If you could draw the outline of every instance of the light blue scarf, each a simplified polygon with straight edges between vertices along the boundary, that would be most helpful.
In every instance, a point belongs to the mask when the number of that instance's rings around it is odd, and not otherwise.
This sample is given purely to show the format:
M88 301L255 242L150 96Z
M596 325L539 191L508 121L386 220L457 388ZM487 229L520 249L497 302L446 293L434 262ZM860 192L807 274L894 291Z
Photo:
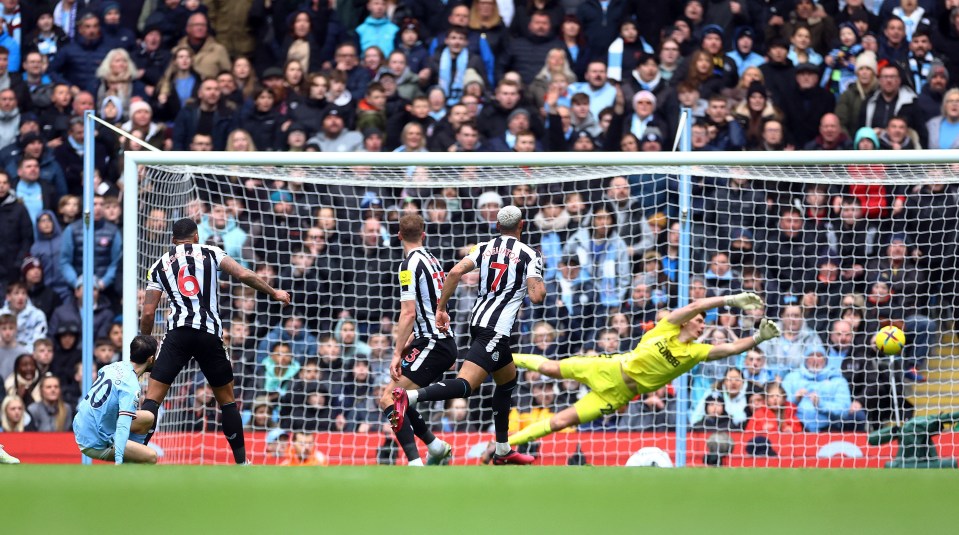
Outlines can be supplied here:
M463 92L465 73L468 67L468 50L465 49L459 53L456 59L456 74L454 79L452 72L452 58L448 47L441 52L439 68L439 83L440 87L447 96L447 105L451 106L458 103Z

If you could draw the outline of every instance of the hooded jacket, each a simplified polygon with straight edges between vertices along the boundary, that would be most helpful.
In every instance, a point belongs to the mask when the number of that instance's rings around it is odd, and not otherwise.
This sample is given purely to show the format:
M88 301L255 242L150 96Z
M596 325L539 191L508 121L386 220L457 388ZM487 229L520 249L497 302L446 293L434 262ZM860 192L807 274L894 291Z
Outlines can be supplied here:
M577 254L583 272L588 273L596 288L599 304L610 307L618 307L624 302L630 289L631 273L631 266L626 244L616 231L611 230L604 242L602 251L597 254L594 250L594 242L589 228L581 228L570 238L566 246L565 254Z
M17 319L17 341L21 344L28 346L32 348L35 341L39 339L47 337L47 320L43 312L34 306L28 298L24 309L18 313L13 312L10 307L9 300L5 302L4 307L0 310L0 314L13 314Z
M804 319L797 335L792 341L783 336L764 342L759 346L767 357L767 368L780 377L784 377L791 372L800 368L803 364L806 355L814 351L826 353L823 343L818 334L809 327ZM782 322L778 325L784 331Z
M843 377L839 370L824 368L818 371L809 370L804 363L802 367L788 374L783 381L782 385L787 394L788 400L797 405L797 415L805 430L809 432L820 431L830 425L830 417L842 414L849 410L852 401L848 382ZM814 392L819 398L818 404L814 404L809 395ZM801 390L806 390L806 394L800 397L796 394Z
M26 208L17 198L12 190L6 197L0 200L0 224L4 237L0 242L0 282L12 282L20 279L20 266L34 242L34 235L33 226Z
M208 215L204 215L198 227L198 231L200 243L208 244L212 244L223 249L227 254L238 261L245 267L243 249L247 241L247 234L237 223L234 217L227 217L226 226L222 229L213 228Z

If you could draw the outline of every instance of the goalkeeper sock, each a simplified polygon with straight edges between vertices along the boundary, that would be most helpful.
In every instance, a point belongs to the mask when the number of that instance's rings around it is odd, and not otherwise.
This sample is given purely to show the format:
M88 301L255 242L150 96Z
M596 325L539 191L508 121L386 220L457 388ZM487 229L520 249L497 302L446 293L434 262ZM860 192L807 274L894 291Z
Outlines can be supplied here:
M144 445L148 445L157 428L158 422L158 416L159 404L154 400L150 399L146 399L143 404L142 409L149 412L153 415L153 423L149 432L145 435L143 443Z
M243 464L246 462L245 439L242 427L242 419L235 402L221 405L222 427L222 431L228 442L233 452L234 459L236 464Z
M541 364L549 360L544 357L532 354L513 354L513 362L519 367L530 370L538 371Z
M553 432L550 425L550 419L546 418L535 422L531 424L519 432L509 437L509 443L512 445L522 445L547 435Z
M428 445L436 441L436 438L425 422L420 414L412 406L408 408L406 415L406 419L410 424L414 435Z
M517 384L517 379L515 376L511 381L496 386L492 398L492 402L493 416L496 440L497 443L507 443L508 437L508 433L509 415L511 407L513 392Z
M403 425L399 429L395 431L395 435L407 458L411 462L415 460L420 460L420 456L415 441L413 430L411 426L409 417L411 413L416 413L412 406L407 412L407 416L404 421ZM393 404L383 410L388 420L391 417L395 409Z
M469 382L461 378L456 378L448 381L441 381L421 389L408 392L411 407L414 403L421 402L426 402L460 398L468 398L472 390Z

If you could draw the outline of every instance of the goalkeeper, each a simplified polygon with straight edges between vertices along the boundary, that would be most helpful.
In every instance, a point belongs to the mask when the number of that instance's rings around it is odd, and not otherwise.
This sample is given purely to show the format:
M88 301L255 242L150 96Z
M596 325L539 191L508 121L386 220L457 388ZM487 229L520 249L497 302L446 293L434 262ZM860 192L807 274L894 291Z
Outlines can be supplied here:
M762 307L764 301L757 295L749 292L730 296L700 299L672 312L644 335L641 341L632 351L622 354L591 356L575 356L559 361L552 361L537 355L522 354L514 355L516 365L558 379L573 379L589 387L591 391L572 406L561 411L548 419L540 420L508 438L511 445L521 445L565 428L592 421L604 415L612 414L641 393L654 392L703 361L721 359L747 351L762 342L780 336L780 331L776 324L766 319L762 320L756 333L751 337L745 337L734 342L715 345L695 343L705 329L705 311L724 305L736 307L746 310Z

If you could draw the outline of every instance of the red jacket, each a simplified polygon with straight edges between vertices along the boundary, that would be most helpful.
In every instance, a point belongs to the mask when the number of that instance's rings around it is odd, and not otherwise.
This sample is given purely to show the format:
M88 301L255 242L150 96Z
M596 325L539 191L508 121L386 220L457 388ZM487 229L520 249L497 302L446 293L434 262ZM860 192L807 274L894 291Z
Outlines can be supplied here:
M792 404L788 402L782 410L782 418L780 419L774 410L767 407L759 408L748 422L745 431L758 433L760 434L780 431L798 433L803 431L803 427L796 415L796 407Z

